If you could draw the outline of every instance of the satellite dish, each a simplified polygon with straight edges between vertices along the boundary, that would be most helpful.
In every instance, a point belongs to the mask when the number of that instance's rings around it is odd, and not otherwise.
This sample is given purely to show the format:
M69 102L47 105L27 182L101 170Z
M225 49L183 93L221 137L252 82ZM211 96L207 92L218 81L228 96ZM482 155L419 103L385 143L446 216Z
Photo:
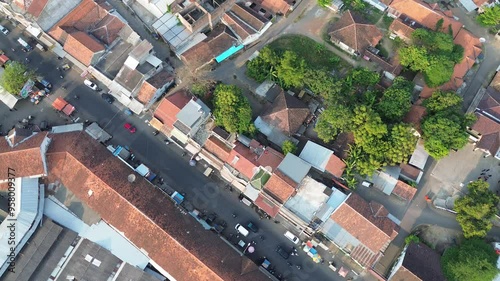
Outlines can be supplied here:
M268 166L264 167L264 169L270 173L272 173L272 169L273 171L272 167Z
M479 37L479 41L482 43L486 42L486 39L482 37L480 39Z
M132 183L135 181L136 177L134 174L130 174L127 179L128 179L129 182Z

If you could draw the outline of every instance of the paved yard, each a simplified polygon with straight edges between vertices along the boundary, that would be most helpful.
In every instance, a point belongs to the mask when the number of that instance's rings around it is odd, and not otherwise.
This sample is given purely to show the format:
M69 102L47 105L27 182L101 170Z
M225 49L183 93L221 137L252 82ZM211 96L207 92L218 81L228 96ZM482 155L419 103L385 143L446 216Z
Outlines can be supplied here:
M499 183L500 177L500 161L492 157L483 158L483 153L479 150L473 151L474 145L468 144L467 146L457 152L451 152L449 156L438 162L431 174L431 175L442 184L432 186L430 191L434 192L440 196L450 196L466 190L466 184L470 181L477 180L484 169L489 170L486 174L491 176L488 181L492 190L496 191L500 189Z

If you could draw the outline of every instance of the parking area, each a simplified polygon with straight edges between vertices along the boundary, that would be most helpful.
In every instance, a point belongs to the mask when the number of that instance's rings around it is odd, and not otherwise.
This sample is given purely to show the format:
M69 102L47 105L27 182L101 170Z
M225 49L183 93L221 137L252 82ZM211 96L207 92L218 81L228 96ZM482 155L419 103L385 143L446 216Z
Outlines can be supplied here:
M500 192L500 161L491 156L485 158L483 153L479 150L474 151L474 145L470 144L456 152L452 151L449 156L439 161L430 174L437 180L437 184L434 184L430 190L440 198L457 195L466 191L466 186L468 182L477 180L486 176L487 181L490 185L490 189L496 192Z

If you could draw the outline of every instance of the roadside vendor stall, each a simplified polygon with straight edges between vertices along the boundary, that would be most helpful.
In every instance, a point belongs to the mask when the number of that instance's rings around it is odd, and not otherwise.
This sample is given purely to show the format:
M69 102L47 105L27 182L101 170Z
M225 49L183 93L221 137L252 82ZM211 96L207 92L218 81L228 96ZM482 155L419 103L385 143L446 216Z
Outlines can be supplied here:
M59 97L53 102L52 106L58 111L62 112L68 116L69 116L75 111L75 107L74 106L70 104L62 98L60 97Z
M309 255L315 263L320 263L322 259L315 248L315 247L312 242L313 241L308 241L305 243L303 243L303 251L307 253L308 257Z

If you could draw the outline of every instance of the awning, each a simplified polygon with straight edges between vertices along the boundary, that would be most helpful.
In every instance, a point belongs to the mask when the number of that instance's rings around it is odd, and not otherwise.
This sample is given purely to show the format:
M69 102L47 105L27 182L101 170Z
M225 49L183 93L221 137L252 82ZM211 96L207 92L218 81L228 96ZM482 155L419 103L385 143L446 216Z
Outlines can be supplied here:
M261 193L255 201L254 204L264 211L265 212L270 216L274 218L278 213L280 209L281 208L274 203L267 199L266 199Z
M2 101L5 105L11 109L14 108L14 107L19 99L14 95L11 94L5 90L1 87L0 88L0 101Z
M63 110L63 114L64 113L69 116L75 111L75 107L70 104L68 104L63 108L62 112Z
M157 130L161 130L162 129L163 123L158 119L154 117L152 117L152 118L149 122L150 126L151 126L155 129Z
M33 80L29 79L24 85L19 94L20 94L21 97L24 98L28 97L30 92L31 92L33 87L35 83Z
M60 111L62 111L64 107L68 104L63 98L59 97L53 102L52 106L57 110Z

